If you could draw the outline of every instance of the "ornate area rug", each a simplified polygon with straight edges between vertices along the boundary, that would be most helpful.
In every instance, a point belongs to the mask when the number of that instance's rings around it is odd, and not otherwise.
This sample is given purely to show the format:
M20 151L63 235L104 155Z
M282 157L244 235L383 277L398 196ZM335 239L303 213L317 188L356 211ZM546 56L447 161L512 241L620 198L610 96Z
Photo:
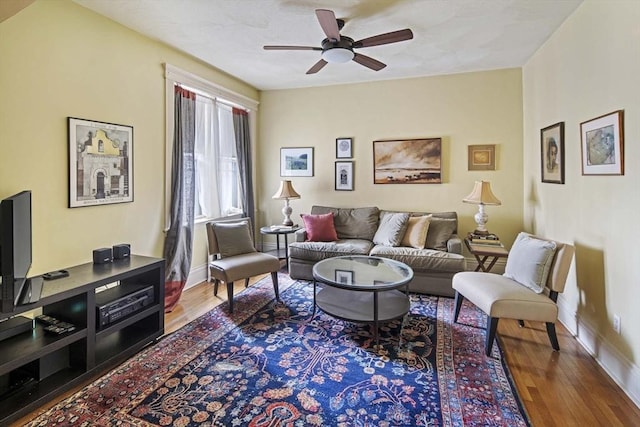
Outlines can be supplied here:
M28 426L257 426L530 426L529 421L521 405L497 345L491 358L483 356L485 315L471 305L462 306L459 325L452 322L453 299L411 294L411 312L405 319L387 323L379 330L382 349L375 351L371 326L337 320L319 310L312 319L313 286L307 282L292 282L287 275L280 274L281 303L274 300L270 278L260 281L234 297L235 314L229 315L224 304L146 349L119 367L30 422Z

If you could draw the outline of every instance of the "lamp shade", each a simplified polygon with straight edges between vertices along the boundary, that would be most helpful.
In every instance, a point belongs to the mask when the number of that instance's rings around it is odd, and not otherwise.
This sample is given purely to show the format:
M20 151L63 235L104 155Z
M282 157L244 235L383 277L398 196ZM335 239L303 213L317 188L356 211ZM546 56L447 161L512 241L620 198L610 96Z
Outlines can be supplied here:
M474 204L489 205L501 205L501 201L494 195L490 187L490 183L487 181L476 181L473 189L471 193L463 199L463 202L468 203Z
M272 197L274 199L298 199L301 197L294 189L290 180L281 180L280 186L278 190Z

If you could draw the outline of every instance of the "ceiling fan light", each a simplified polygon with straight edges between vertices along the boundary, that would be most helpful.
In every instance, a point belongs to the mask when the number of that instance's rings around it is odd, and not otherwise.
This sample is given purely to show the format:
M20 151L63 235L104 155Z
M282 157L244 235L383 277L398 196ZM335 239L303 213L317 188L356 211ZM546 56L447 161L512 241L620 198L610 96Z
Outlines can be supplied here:
M345 63L353 59L355 53L350 49L337 47L326 50L322 52L322 57L326 62L333 63Z

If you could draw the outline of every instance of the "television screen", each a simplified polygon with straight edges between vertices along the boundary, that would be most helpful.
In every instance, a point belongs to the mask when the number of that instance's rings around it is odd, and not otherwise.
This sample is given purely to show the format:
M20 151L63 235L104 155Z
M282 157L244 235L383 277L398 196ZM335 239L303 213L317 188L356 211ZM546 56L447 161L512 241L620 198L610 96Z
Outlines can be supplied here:
M2 277L1 312L12 312L17 303L27 278L27 274L31 266L32 260L32 228L31 191L24 191L0 201L0 269Z

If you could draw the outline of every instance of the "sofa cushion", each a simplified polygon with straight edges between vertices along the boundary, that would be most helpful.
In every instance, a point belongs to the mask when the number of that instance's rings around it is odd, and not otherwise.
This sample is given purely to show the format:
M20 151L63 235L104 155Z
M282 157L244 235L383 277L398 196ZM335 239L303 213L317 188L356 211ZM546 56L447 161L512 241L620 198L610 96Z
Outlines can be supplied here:
M311 210L311 214L319 214L334 213L334 225L337 233L338 239L363 239L372 241L378 226L379 209L376 207L352 208L338 208L319 206L313 206Z
M314 262L333 257L351 255L368 255L374 244L371 241L359 239L347 239L333 242L292 242L289 246L289 254L291 258L301 259Z
M459 272L465 270L465 261L464 256L431 249L419 249L404 247L375 246L371 251L369 255L383 257L393 259L404 263L410 266L416 272L436 271L443 272Z
M385 213L380 215L380 223L372 241L376 244L388 246L398 246L404 236L409 218L409 213Z
M546 240L538 239L527 233L521 232L515 240L507 259L504 276L516 281L537 293L542 293L546 284L557 246L555 242Z
M401 241L400 246L416 248L417 249L424 249L425 247L427 234L430 223L431 215L424 215L422 216L415 216L408 219L406 231Z
M443 250L447 250L447 241L455 231L457 227L457 220L449 218L439 218L435 216L432 216L429 226L426 242L426 247L432 249Z
M317 242L325 242L338 240L338 239L334 225L333 213L329 213L325 214L312 215L306 214L300 214L304 223L308 241Z

